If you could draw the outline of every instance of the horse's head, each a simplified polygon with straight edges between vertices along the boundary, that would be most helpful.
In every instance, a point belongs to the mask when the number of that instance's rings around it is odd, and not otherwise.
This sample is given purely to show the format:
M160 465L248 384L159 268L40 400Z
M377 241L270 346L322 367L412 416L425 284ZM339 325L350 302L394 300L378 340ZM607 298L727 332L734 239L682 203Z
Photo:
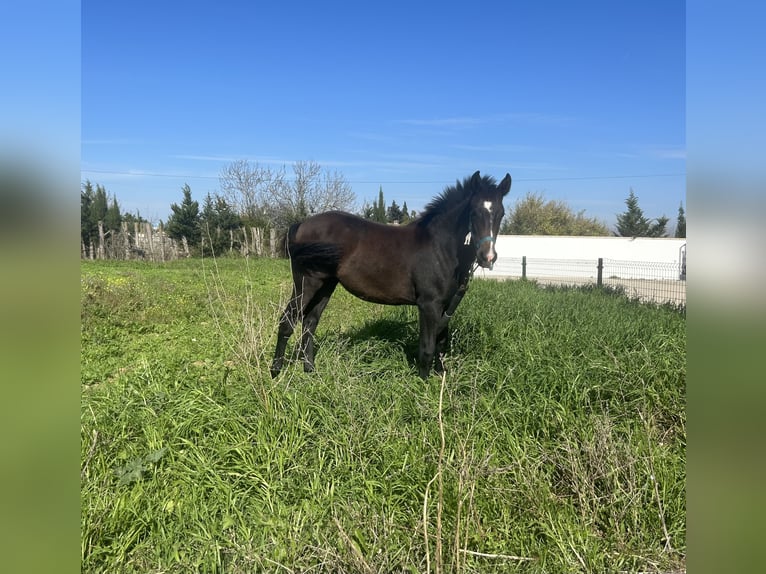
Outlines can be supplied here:
M478 170L472 177L470 183L472 190L470 205L469 228L470 242L476 250L476 260L480 266L491 269L497 259L495 244L504 214L503 199L510 189L511 185L511 177L508 173L498 185L491 177L481 177Z

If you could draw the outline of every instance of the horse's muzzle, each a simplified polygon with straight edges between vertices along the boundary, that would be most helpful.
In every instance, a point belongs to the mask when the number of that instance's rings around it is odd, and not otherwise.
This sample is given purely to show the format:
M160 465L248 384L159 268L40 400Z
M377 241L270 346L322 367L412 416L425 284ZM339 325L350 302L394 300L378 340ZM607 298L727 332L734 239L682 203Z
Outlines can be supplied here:
M490 237L486 237L479 242L476 252L477 263L484 268L492 269L494 264L498 257L496 252L494 239Z
M477 263L482 267L487 269L492 270L497 258L496 254L490 259L477 254Z

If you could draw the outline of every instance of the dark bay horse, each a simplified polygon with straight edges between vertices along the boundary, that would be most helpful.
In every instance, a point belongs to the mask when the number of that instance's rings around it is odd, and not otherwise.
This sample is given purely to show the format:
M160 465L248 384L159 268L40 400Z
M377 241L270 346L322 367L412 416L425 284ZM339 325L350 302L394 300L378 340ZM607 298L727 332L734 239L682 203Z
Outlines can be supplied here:
M478 172L448 188L428 204L420 216L408 225L398 226L376 223L347 213L335 211L318 214L290 227L286 240L292 268L293 292L279 323L276 350L270 374L275 377L282 369L286 345L298 322L302 321L301 349L306 373L314 369L314 333L322 313L338 283L355 296L370 302L393 305L414 305L418 306L420 337L418 363L419 376L427 379L434 361L445 349L448 339L448 323L467 288L475 264L491 269L497 257L495 242L504 213L503 198L510 190L512 177L508 173L498 185L492 177L482 176ZM441 360L436 360L436 369L442 370Z

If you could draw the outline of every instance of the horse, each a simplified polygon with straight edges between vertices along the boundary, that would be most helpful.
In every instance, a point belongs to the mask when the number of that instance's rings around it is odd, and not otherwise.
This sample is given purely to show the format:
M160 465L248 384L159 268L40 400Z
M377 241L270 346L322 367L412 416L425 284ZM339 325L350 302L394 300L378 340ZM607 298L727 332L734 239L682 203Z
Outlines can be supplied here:
M497 258L495 243L504 214L503 199L511 188L511 177L508 173L498 185L493 178L476 173L448 187L430 202L416 219L406 225L389 225L375 222L341 211L319 213L289 227L286 239L286 246L291 265L293 285L290 299L279 321L275 354L270 371L275 378L282 370L286 345L298 322L302 322L301 351L305 373L314 371L314 334L322 314L338 284L360 299L380 304L417 306L419 318L418 374L423 380L429 377L432 365L437 373L444 372L441 358L449 339L448 324L465 293L476 266L491 269Z

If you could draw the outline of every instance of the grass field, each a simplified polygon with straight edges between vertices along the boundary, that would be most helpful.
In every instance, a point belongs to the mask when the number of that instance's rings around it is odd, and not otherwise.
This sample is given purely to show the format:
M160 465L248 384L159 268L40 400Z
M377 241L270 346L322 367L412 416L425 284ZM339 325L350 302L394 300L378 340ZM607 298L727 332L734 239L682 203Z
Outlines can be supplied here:
M297 361L273 381L268 372L279 313L289 293L289 266L284 260L182 260L162 265L137 262L83 262L81 268L82 331L81 362L81 547L83 572L663 572L685 570L686 317L672 308L642 305L615 294L592 289L544 289L525 281L474 281L453 320L453 341L446 375L423 381L416 376L417 316L414 309L367 304L338 289L318 328L317 373L306 375Z

